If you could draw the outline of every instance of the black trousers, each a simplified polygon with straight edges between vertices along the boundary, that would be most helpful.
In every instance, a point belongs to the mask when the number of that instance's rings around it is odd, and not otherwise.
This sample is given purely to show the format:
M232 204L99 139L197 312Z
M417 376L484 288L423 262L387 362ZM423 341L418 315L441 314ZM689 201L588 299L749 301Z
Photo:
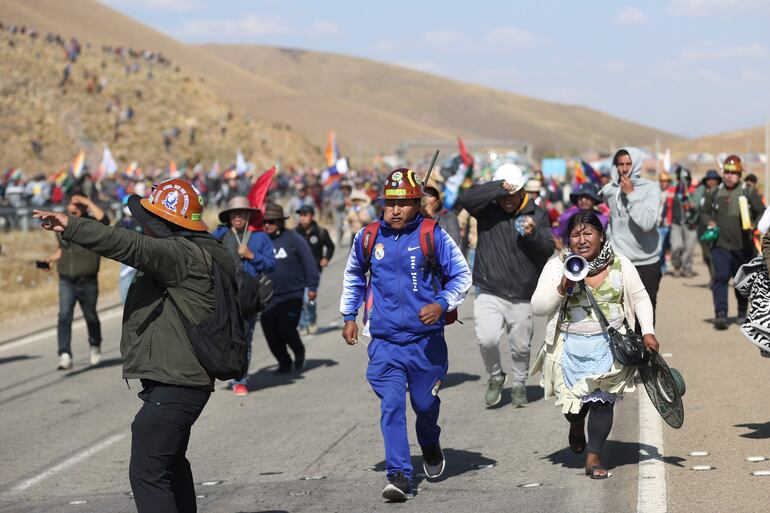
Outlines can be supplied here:
M568 413L564 415L571 424L583 422L588 415L587 429L588 433L587 448L588 452L596 455L600 455L612 427L614 416L614 403L598 401L600 402L588 402L584 404L578 414Z
M129 478L138 513L193 513L197 511L196 496L190 464L185 457L192 427L209 399L211 392L201 389L167 385L142 380L143 390L138 395L144 402L132 424L132 442Z
M661 268L659 263L654 263L635 267L639 274L641 280L651 300L653 308L653 321L655 321L655 316L657 300L657 297L662 276ZM635 332L641 333L641 329L637 320Z
M304 360L305 349L297 329L303 305L303 297L282 300L261 313L261 325L270 350L279 363L280 368L284 369L291 368L292 360L287 350L287 346L293 351L296 360Z
M76 303L80 304L87 327L89 345L93 347L100 347L102 340L100 321L97 314L98 286L97 275L78 278L70 278L60 275L59 288L59 309L57 329L58 347L58 355L65 353L72 355L71 342L73 316Z

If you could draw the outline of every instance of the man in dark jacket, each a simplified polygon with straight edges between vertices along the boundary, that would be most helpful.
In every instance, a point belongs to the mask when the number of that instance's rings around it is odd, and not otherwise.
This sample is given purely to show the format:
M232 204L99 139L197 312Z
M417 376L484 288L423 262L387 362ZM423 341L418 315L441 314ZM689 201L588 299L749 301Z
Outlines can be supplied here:
M49 265L56 262L59 275L59 309L57 329L59 363L57 369L62 370L72 369L71 344L72 326L75 304L79 302L87 326L91 365L97 365L101 358L101 327L96 308L98 297L98 273L100 265L100 255L77 244L64 240L59 235L57 251L48 259ZM109 224L109 218L98 206L82 194L75 193L71 197L66 209L69 215L80 218L93 219L105 225Z
M313 206L308 205L304 205L295 212L299 215L299 222L297 228L297 232L304 237L308 244L318 267L319 275L323 270L323 268L327 266L333 255L335 246L330 237L328 231L324 228L319 226L314 219L315 210ZM316 300L309 300L307 290L305 294L303 307L299 325L302 330L306 329L309 334L313 334L317 332L316 316Z
M485 399L488 408L499 404L503 387L507 381L507 376L502 370L498 345L503 336L507 336L513 360L512 371L513 381L512 400L513 406L524 406L527 402L525 384L528 374L531 341L534 327L530 301L543 267L555 248L547 214L535 204L525 190L527 178L518 167L512 164L504 164L495 171L494 181L472 187L461 196L462 206L478 221L478 238L473 273L473 283L481 289L474 303L476 331L485 367L490 376Z
M730 278L735 275L739 267L752 259L755 252L753 241L753 229L765 209L761 197L755 189L741 184L742 162L738 156L732 155L725 160L723 167L723 182L705 200L700 220L708 227L717 227L720 233L711 250L711 257L714 273L712 284L712 292L715 315L714 328L718 330L727 330L728 286ZM747 299L736 291L735 295L738 303L738 324L744 324L747 311ZM745 204L745 213L741 212L741 203Z
M132 444L129 474L134 500L139 513L196 512L196 496L190 464L185 456L192 426L202 411L213 389L213 380L196 357L182 319L196 325L206 319L214 309L213 260L217 262L228 276L235 277L234 262L224 247L206 233L207 227L201 219L202 207L199 192L189 183L175 179L160 183L146 200L132 195L128 204L133 214L143 226L145 235L117 227L110 227L91 220L54 212L35 211L34 217L43 221L43 227L59 233L64 241L72 242L137 269L138 274L129 291L124 308L121 346L124 379L140 379L143 388L139 396L144 402L132 424Z
M272 238L275 257L275 269L268 274L274 285L273 297L261 315L261 325L270 350L279 363L277 374L287 374L292 372L292 360L287 350L287 345L294 354L294 370L301 371L305 361L305 349L297 329L302 309L304 292L308 288L308 300L315 301L320 274L315 260L305 239L295 231L285 229L285 217L281 206L276 204L268 204L265 208L263 223L265 232Z

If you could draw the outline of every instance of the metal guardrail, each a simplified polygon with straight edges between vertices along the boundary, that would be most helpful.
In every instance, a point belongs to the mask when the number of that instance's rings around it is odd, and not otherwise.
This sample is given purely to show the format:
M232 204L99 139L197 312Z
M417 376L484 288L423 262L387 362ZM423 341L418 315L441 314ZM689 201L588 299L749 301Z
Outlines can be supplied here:
M0 207L0 232L6 232L18 230L23 231L28 231L36 224L32 218L32 211L38 209L52 210L57 212L61 212L65 211L65 205L53 205L49 204L38 207L30 205L20 207L6 206ZM108 213L111 220L120 220L123 216L122 206L120 202L114 201L112 202L97 202L98 206Z

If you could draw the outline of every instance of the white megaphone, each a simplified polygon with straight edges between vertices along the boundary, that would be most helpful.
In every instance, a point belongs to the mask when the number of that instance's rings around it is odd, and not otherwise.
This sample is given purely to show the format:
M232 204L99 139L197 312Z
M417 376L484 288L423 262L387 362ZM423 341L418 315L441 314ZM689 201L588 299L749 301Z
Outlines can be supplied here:
M576 254L571 254L565 259L564 266L564 274L570 281L577 282L584 280L587 276L589 272L589 265L586 259Z

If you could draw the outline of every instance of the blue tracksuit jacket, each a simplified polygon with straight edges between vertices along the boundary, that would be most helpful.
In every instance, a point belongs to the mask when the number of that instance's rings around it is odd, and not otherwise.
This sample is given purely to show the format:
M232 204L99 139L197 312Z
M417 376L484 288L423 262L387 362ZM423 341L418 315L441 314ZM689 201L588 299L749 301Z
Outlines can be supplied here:
M442 331L444 326L444 316L434 325L426 326L419 319L418 313L423 306L437 302L445 311L457 308L462 302L472 283L471 273L460 250L448 234L437 226L435 236L435 253L437 261L448 283L436 295L431 280L435 279L425 265L419 241L419 225L423 218L419 215L400 232L396 232L382 219L371 257L371 280L372 304L370 309L369 330L373 338L378 338L400 344L415 342ZM366 277L362 265L364 258L360 240L363 230L356 234L345 270L340 309L345 320L354 320L366 294Z

